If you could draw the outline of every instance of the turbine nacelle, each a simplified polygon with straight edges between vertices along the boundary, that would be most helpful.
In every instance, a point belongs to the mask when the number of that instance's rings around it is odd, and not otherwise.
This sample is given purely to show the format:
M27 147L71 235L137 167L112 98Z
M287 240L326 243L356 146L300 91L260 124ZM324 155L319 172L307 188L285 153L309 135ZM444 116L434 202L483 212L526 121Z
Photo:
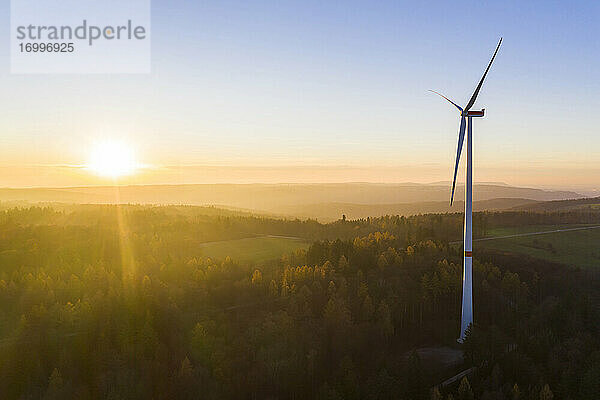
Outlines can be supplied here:
M472 110L465 112L464 112L460 114L466 117L484 117L485 111L485 109L481 109L483 110L475 111L477 110Z

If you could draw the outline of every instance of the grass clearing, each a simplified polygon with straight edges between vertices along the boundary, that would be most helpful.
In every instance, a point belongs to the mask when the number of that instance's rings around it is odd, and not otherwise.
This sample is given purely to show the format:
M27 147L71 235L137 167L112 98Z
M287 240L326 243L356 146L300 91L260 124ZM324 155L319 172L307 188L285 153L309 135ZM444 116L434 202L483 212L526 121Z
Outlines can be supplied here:
M600 268L600 229L590 229L582 230L550 233L538 235L507 238L475 242L474 247L479 247L519 254L525 254L537 258L584 268ZM509 228L501 228L491 229L488 233L488 237L504 236L506 235L575 228L595 225L537 225Z
M214 242L210 242L204 243L201 247L203 255L209 257L217 259L223 259L228 256L232 259L239 262L262 262L279 258L284 254L299 249L307 249L310 243L309 241L299 238L275 236L261 236L256 237Z

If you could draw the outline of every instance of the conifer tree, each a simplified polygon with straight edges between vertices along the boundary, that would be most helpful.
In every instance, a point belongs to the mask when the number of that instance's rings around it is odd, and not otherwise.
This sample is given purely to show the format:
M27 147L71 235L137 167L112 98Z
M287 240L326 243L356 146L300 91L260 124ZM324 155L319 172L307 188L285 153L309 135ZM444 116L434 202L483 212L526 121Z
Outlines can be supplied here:
M461 381L458 390L459 399L462 400L474 400L474 395L471 386L467 377L465 375Z

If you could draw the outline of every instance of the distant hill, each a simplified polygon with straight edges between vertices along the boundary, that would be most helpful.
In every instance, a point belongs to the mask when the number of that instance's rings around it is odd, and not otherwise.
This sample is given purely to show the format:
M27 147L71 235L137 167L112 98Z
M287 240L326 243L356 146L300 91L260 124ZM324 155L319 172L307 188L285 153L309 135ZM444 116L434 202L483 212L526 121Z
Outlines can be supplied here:
M596 197L592 198L584 198L565 200L560 200L537 202L533 202L526 204L521 204L512 208L513 210L522 211L544 212L563 211L590 209L600 211L600 197Z
M449 201L438 201L436 202L402 203L392 204L363 204L341 203L326 203L295 206L290 206L282 209L284 214L307 218L315 218L323 221L327 221L339 219L343 214L349 219L355 219L388 215L409 215L431 213L462 212L464 209L464 201L455 201L451 208ZM530 199L508 198L501 198L488 200L474 201L474 211L482 211L486 210L490 211L505 210L520 206L525 206L529 204L535 204L538 202Z
M450 209L449 204L449 186L445 184L388 184L349 183L345 184L220 184L131 186L109 187L80 187L60 188L0 189L0 201L58 202L69 203L113 203L215 205L247 210L256 210L272 214L330 219L338 219L344 212L349 218L388 214L410 214L432 212L460 211L462 207L460 200ZM550 191L493 184L476 184L474 188L475 209L502 209L526 205L531 201L562 200L583 197L577 193L564 191ZM457 200L464 198L464 186L458 186L456 196Z

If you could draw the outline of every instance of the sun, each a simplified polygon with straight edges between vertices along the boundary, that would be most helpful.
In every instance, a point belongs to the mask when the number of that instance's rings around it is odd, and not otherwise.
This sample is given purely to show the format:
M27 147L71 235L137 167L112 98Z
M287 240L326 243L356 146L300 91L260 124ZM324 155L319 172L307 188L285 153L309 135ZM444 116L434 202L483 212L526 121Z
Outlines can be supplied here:
M117 178L133 174L137 170L137 165L133 148L125 142L111 140L101 142L95 144L91 152L87 167L89 170L100 176L110 178Z

